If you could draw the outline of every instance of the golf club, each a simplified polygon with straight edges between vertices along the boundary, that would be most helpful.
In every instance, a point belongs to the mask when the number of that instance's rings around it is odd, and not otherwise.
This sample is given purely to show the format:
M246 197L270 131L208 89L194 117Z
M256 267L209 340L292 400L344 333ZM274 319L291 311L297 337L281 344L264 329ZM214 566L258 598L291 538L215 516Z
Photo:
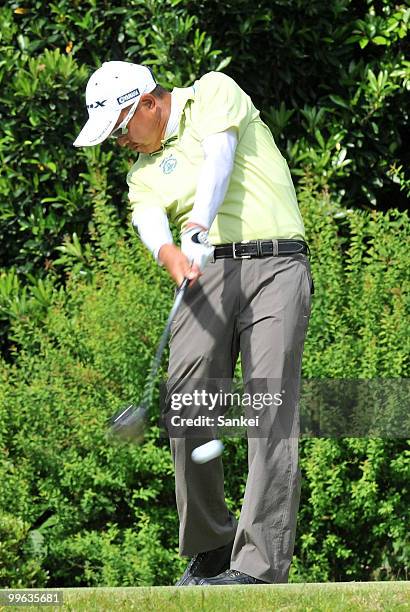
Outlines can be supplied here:
M130 404L120 410L108 420L108 437L128 442L140 443L142 441L149 411L155 386L156 379L164 350L168 340L172 322L180 306L189 283L189 279L185 278L178 288L173 305L170 312L155 355L151 363L142 398L139 405Z

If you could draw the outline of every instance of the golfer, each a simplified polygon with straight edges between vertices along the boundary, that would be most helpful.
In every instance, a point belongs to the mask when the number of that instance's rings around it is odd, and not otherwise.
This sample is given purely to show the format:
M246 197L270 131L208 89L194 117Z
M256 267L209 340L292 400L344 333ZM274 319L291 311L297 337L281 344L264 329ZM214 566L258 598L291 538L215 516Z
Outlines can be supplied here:
M298 461L298 404L302 355L313 290L305 232L288 166L249 96L227 75L215 72L206 73L190 87L175 88L170 92L157 85L149 68L140 65L116 61L106 62L91 76L85 92L89 119L74 143L75 147L97 145L109 137L116 138L119 146L135 151L135 162L127 177L133 225L159 265L163 265L178 286L187 277L191 281L171 330L167 398L193 392L201 380L201 389L215 389L215 381L232 379L239 354L245 390L279 396L281 401L260 411L260 427L248 431L248 475L239 521L228 510L225 502L222 457L199 465L191 460L192 450L214 436L212 426L196 435L171 434L171 447L175 469L176 497L180 523L179 542L181 555L192 558L177 585L226 585L287 582L294 547L296 520L300 494L300 471ZM174 244L168 220L180 227L180 246ZM188 408L185 414L210 411L208 405Z

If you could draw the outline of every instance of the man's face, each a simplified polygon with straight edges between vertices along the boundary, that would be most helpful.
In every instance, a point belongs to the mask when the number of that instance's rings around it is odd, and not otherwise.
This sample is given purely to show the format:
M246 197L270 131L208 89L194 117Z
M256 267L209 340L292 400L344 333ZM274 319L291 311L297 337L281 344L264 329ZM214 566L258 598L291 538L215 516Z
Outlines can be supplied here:
M157 98L150 94L144 94L141 98L134 114L126 126L129 133L120 136L117 140L119 145L140 153L151 153L160 149L162 136L165 128L162 118L161 107ZM119 126L126 116L130 109L129 107L122 110L118 120L114 129Z

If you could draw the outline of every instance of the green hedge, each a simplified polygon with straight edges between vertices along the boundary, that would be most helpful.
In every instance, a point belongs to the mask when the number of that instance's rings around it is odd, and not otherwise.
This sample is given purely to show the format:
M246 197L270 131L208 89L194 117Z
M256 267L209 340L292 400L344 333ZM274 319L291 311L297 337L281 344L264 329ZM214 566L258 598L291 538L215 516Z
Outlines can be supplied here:
M126 400L140 396L147 369L172 299L172 286L165 272L156 267L138 241L125 234L115 238L118 226L109 202L95 200L93 249L87 260L73 257L64 264L67 272L67 290L50 287L50 303L42 320L25 314L15 316L10 334L19 350L12 365L2 361L0 393L0 479L2 486L0 521L2 532L0 586L56 586L172 584L184 565L177 555L178 522L174 502L173 472L167 440L159 437L154 409L152 427L144 446L109 446L104 436L106 419ZM308 185L299 195L310 241L316 290L304 361L304 376L326 378L409 377L409 338L406 323L409 307L408 215L392 211L388 214L341 210L325 195L315 194ZM390 439L304 439L301 444L303 487L292 581L400 579L408 577L409 552L407 529L409 518L408 480L410 465L407 441ZM226 439L226 488L229 507L238 514L245 485L246 441ZM27 297L27 308L40 308L35 296ZM105 195L103 181L98 192Z
M169 453L164 441L157 443L155 432L142 448L110 446L105 439L106 418L128 400L138 396L170 298L158 283L151 287L123 265L112 264L110 275L102 272L95 275L91 284L82 286L73 280L67 296L56 296L43 330L26 319L14 333L27 348L19 353L16 367L4 367L1 389L2 455L0 474L2 489L0 516L25 517L25 522L35 526L29 544L20 538L20 544L32 545L32 560L41 559L41 569L32 578L25 566L22 582L38 585L45 572L49 577L47 583L63 585L84 584L162 584L173 571L177 529L173 498L173 477ZM1 584L14 584L20 578L14 563L7 563ZM11 543L6 535L5 551Z

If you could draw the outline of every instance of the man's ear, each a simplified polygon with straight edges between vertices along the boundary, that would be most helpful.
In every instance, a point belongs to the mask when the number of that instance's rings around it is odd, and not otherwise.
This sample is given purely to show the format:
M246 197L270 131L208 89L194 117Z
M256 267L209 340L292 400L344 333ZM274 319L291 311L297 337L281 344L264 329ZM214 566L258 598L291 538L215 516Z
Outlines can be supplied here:
M140 102L140 106L144 107L146 110L150 110L156 106L156 101L154 96L148 93L149 94L144 94L141 98Z

